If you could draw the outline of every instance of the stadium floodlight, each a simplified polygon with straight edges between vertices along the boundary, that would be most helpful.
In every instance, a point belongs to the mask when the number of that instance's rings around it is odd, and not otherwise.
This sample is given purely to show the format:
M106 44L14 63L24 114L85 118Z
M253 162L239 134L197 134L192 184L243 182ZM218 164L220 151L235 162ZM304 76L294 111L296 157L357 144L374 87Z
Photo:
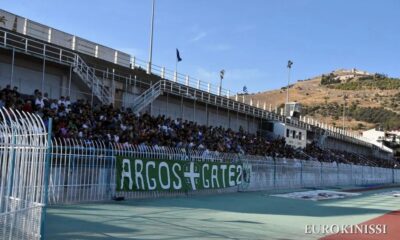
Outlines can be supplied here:
M221 95L222 87L222 80L224 77L225 71L223 68L220 72L220 78L219 91L219 95Z
M294 63L290 60L289 59L287 64L288 72L288 80L286 92L287 92L286 101L285 107L284 108L285 112L285 116L291 115L289 114L288 113L288 109L287 109L289 101L289 93L290 79L291 67L293 64Z
M290 102L289 101L289 91L290 79L290 75L291 67L293 64L294 63L290 60L288 60L287 69L288 67L288 77L287 92L286 103Z
M153 41L154 26L154 22L155 4L155 0L153 0L152 3L152 12L151 23L150 40L149 58L147 71L149 75L151 72L152 59Z

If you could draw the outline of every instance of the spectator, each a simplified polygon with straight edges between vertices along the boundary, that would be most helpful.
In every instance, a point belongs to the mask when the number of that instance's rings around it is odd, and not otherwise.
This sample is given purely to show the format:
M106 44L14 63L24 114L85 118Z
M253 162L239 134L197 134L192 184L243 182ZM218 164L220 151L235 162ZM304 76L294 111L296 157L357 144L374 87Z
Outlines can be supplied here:
M69 108L71 104L70 98L68 95L65 99L65 104L66 108Z
M66 102L64 96L61 96L58 102L58 106L64 105L65 106L66 106Z
M50 109L57 112L59 107L58 106L57 102L58 101L54 100L49 101L51 102L50 107Z
M35 100L35 107L38 109L43 109L45 105L42 97L41 93L38 93L38 94Z
M48 108L50 107L50 102L48 98L48 94L46 91L43 96L43 102L45 107Z
M16 98L20 98L20 93L18 91L18 87L14 86L13 91L12 89L12 93Z
M53 120L53 135L62 138L79 138L85 141L101 140L110 143L121 143L126 146L130 144L137 145L141 150L149 146L159 149L166 147L203 150L203 156L209 156L211 151L235 153L297 159L312 159L327 162L364 164L391 167L390 162L377 159L371 160L353 153L334 150L328 150L320 148L317 143L308 144L304 150L295 149L285 143L285 139L281 138L273 139L262 138L258 133L254 134L246 132L241 126L238 131L221 127L205 126L178 118L172 119L163 115L155 117L146 113L140 116L136 115L129 109L125 111L115 108L111 105L104 105L94 108L86 101L81 100L71 103L69 97L65 98L63 96L58 100L47 99L50 104L46 104L39 90L35 90L33 98L35 103L33 107L31 99L22 99L19 93L15 94L16 89L11 90L9 85L4 89L0 91L0 105L30 112L34 111L42 116L45 122L52 116Z
M22 109L23 111L32 113L33 112L33 108L31 100L27 100L24 105Z

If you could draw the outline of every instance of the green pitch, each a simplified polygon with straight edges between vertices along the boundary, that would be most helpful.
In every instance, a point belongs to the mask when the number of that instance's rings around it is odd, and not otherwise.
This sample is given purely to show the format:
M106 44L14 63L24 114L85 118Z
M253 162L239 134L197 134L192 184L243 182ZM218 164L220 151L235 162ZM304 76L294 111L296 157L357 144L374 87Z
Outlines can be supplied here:
M400 199L392 196L376 196L374 193L398 190L400 189L389 189L363 192L361 196L337 200L313 201L289 199L269 196L270 193L262 192L236 193L220 195L198 196L157 199L135 200L102 203L71 205L48 208L46 222L46 239L203 239L207 238L212 239L317 239L322 236L314 235L308 235L304 233L306 224L354 224L362 222L400 208Z

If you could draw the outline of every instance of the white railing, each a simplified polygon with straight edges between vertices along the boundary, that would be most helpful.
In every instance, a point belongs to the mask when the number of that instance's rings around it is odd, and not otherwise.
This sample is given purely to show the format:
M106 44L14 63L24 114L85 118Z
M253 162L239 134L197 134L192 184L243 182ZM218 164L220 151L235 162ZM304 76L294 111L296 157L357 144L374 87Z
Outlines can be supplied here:
M194 161L212 161L229 162L238 160L238 155L206 151L187 150L178 148L162 147L136 146L128 144L107 143L100 141L89 141L73 139L53 139L51 151L50 179L49 184L49 203L54 204L80 202L99 201L111 200L116 194L115 171L115 156L119 155L133 157L151 159ZM118 192L119 196L124 196L127 198L138 198L168 196L186 195L188 192L181 191L171 192L167 191L147 192ZM236 191L236 189L230 188L226 189L205 190L198 193L215 193Z
M158 82L154 84L140 95L136 98L134 103L132 109L134 113L138 113L144 108L156 99L161 93L161 81L158 81Z
M36 115L20 112L10 109L0 109L0 160L0 201L0 239L40 239L42 232L43 208L46 202L47 197L45 193L46 189L46 173L45 154L47 150L47 134L42 120Z
M85 63L85 62L80 56L76 54L75 57L75 61L73 65L74 72L80 77L91 90L92 94L92 98L91 100L93 104L93 97L95 96L104 104L108 104L112 102L112 95L111 91L104 86L104 85L98 78L95 74L95 71Z
M115 179L116 163L116 156L132 157L142 159L214 162L241 162L246 170L247 177L251 180L245 182L238 188L234 188L207 190L196 192L170 191L156 191L118 192L118 196L123 196L128 199L141 198L175 196L192 194L263 190L288 189L310 187L349 186L369 184L388 184L400 182L400 169L381 168L370 166L312 161L308 160L289 159L215 152L206 150L185 149L166 147L137 146L129 144L107 143L100 141L93 141L70 139L54 139L52 143L49 194L49 203L54 204L61 204L77 202L103 201L110 200L117 195Z
M126 67L137 68L148 70L149 62L145 60L139 59L126 53L107 47L61 31L13 14L4 10L0 9L0 14L8 20L3 27L9 30L13 30L13 22L16 17L20 23L26 26L23 28L17 28L17 32L50 43L97 58L116 64ZM223 96L230 96L230 91L226 89L222 89L219 92L219 86L207 83L194 78L154 64L151 64L152 73L160 76L165 79L188 85L215 94Z
M43 58L49 61L55 62L72 66L74 71L91 90L92 98L92 103L94 95L104 104L110 104L112 95L110 90L108 90L95 74L95 70L87 65L83 59L78 54L59 48L33 40L5 31L0 30L0 46L6 48L11 48L20 52L38 57Z

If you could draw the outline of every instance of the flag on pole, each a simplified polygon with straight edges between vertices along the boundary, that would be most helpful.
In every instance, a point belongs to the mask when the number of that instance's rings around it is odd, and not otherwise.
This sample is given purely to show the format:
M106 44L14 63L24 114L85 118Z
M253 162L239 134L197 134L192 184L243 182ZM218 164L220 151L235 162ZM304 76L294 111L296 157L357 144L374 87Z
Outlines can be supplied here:
M243 86L243 91L244 93L248 93L247 87L245 86Z
M223 79L224 78L225 70L221 70L220 73L220 78Z
M291 60L289 60L287 66L288 68L292 68L291 67L293 63Z
M176 49L177 60L178 62L182 61L182 57L181 59L179 51L180 50Z

